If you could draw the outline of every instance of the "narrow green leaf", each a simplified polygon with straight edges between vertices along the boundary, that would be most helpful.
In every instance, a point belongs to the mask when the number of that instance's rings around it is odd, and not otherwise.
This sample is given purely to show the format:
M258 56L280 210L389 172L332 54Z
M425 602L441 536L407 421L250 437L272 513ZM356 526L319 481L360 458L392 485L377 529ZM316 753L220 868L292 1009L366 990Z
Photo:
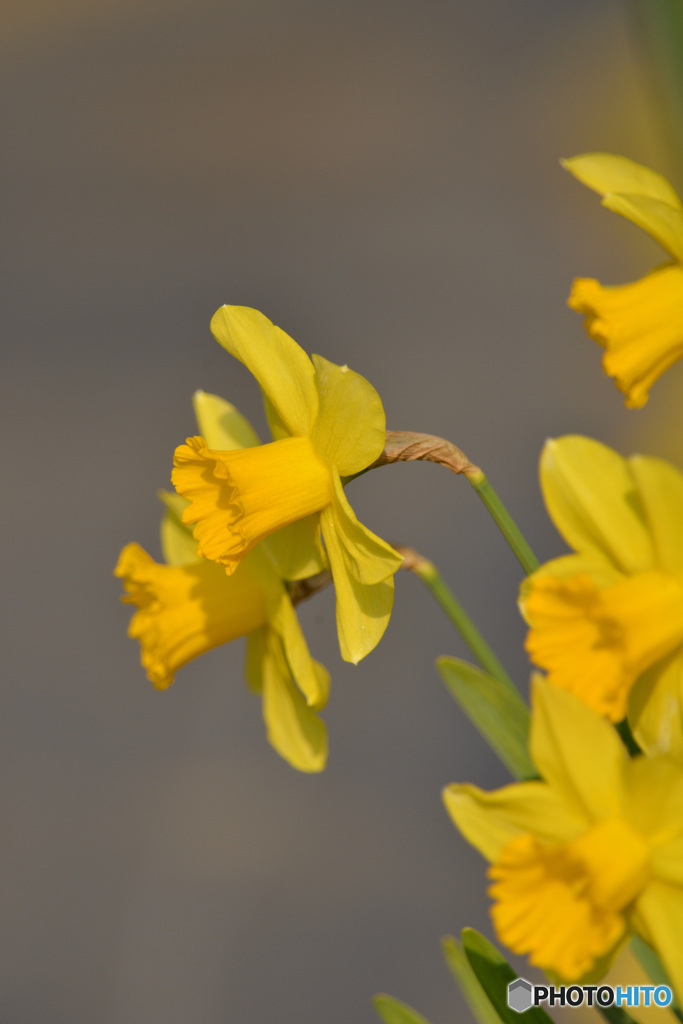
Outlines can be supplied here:
M449 936L442 939L442 948L448 967L455 978L473 1015L480 1024L502 1024L501 1019L480 984L472 968L459 943L455 938Z
M655 985L667 985L671 987L671 983L658 956L652 948L639 936L635 935L631 941L631 950Z
M462 931L462 945L464 953L483 990L488 997L503 1024L520 1024L521 1019L527 1024L552 1024L551 1018L539 1007L532 1007L524 1012L523 1018L515 1011L507 1006L507 994L508 984L519 976L507 963L497 949L480 934L473 929L467 928Z
M521 696L503 684L497 679L463 660L451 657L439 657L436 662L438 670L451 693L476 727L513 775L520 780L536 777L537 772L528 752L529 711Z
M387 1024L429 1024L426 1018L407 1005L385 994L378 994L373 999L374 1006L380 1018Z

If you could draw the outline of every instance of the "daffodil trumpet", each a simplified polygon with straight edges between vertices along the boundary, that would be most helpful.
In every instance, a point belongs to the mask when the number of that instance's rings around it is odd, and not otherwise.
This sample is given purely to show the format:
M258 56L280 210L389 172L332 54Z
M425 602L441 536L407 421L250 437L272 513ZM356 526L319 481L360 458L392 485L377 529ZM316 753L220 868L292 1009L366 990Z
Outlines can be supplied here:
M581 182L602 196L602 205L628 219L645 231L667 252L670 260L638 281L620 286L604 286L593 278L577 278L573 283L568 303L571 308L584 315L586 332L605 349L602 368L624 394L627 408L640 408L647 402L650 389L656 380L683 355L683 206L674 189L661 175L624 157L605 153L589 153L563 161L563 165Z

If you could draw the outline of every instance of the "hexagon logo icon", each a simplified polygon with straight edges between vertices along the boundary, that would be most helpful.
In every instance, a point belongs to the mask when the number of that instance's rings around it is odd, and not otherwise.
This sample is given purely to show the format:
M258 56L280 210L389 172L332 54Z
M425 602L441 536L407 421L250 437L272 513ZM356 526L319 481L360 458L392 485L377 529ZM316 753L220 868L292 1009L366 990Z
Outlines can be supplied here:
M532 985L523 978L519 978L508 985L507 1003L510 1008L519 1013L526 1011L532 1006Z

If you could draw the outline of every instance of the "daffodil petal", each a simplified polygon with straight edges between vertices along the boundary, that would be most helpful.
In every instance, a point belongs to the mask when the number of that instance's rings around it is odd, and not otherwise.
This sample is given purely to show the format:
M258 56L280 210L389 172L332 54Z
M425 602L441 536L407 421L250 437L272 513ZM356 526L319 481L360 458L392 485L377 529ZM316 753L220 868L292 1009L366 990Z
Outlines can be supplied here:
M321 520L323 535L334 581L336 596L336 616L340 651L343 659L356 664L378 644L389 622L393 602L394 584L392 576L382 582L371 585L364 585L358 582L349 571L337 530L336 520L332 508L322 511Z
M359 583L366 585L376 584L386 579L399 569L404 558L388 544L358 521L353 510L347 500L338 473L332 472L333 492L332 516L341 546L341 552L349 574ZM329 522L328 510L323 510L323 516ZM325 542L328 543L328 531L325 535Z
M654 566L654 552L635 481L626 460L606 446L592 439L576 435L570 435L546 442L541 456L540 467L541 487L550 516L566 541L580 553L601 556L618 570L628 573L644 571Z
M683 890L678 886L653 879L636 902L635 922L637 929L641 920L648 938L661 958L680 1002L683 999L683 957L681 957L681 936L683 932Z
M662 175L625 157L608 153L595 152L580 155L561 161L562 165L582 183L602 195L609 193L623 193L650 197L680 208L681 203L674 189Z
M193 396L193 406L200 433L205 439L209 448L224 451L246 448L257 446L261 443L257 434L247 419L230 403L221 397L198 389Z
M201 556L197 555L197 543L193 536L191 528L182 522L182 513L188 504L187 500L175 493L163 491L158 491L158 496L165 505L165 513L161 520L160 535L162 553L166 564L174 566L189 564L201 560Z
M312 440L316 451L327 464L335 466L341 476L350 476L363 470L373 463L384 449L386 436L386 418L379 394L366 379L346 366L338 366L317 355L312 355L320 400L318 415L313 431Z
M242 362L258 381L291 436L309 436L318 410L318 396L313 365L303 349L291 338L261 313L247 307L225 305L218 310L211 321L211 329L216 339L229 353Z
M652 867L658 878L663 881L669 882L683 889L683 836L679 836L653 849L652 854ZM680 804L674 811L680 811ZM680 791L677 795L680 797Z
M513 839L522 834L531 833L550 842L567 842L577 837L586 826L585 819L569 811L561 795L543 782L532 781L508 786L490 793L471 785L451 784L444 789L442 795L447 810L455 824L468 841L478 849L487 860L495 861L504 847Z
M320 517L318 513L314 513L276 531L261 542L268 554L282 579L291 581L305 579L322 571L326 566L326 557L321 543L320 528Z
M290 436L290 432L271 401L264 392L263 396L264 408L268 424L273 440L280 440Z
M645 757L632 758L626 765L625 775L628 798L622 812L629 825L649 843L652 870L657 876L683 884L683 856L677 860L673 857L673 849L679 850L683 841L683 772L680 762L670 757ZM660 875L660 865L666 868L666 875Z
M679 262L683 260L683 210L659 199L640 195L615 193L606 195L602 200L602 206L623 216L651 235L670 255Z
M683 760L683 653L680 649L643 673L635 685L630 696L628 717L631 728L638 743L648 755L667 754Z
M272 631L279 637L294 680L306 698L309 705L318 709L324 707L328 699L330 680L327 670L312 659L294 608L284 585L263 547L259 545L244 560L252 576L256 578L266 596L268 624Z
M289 597L283 587L277 602L269 607L269 622L282 641L287 659L295 682L306 698L308 705L316 709L322 709L328 701L330 682L329 673L315 662L311 656L294 608Z
M262 683L263 714L269 741L274 748L292 767L305 772L320 772L325 767L328 749L326 724L309 707L301 693L294 685L280 639L271 629L266 636L261 667Z
M571 693L552 685L540 676L533 679L532 702L532 716L529 748L533 760L543 777L563 798L573 813L593 821L617 815L620 810L623 791L623 776L627 755L613 727Z
M655 556L659 568L666 572L683 573L683 474L671 464L659 458L635 456L628 460L634 478L638 487L650 530L654 540Z

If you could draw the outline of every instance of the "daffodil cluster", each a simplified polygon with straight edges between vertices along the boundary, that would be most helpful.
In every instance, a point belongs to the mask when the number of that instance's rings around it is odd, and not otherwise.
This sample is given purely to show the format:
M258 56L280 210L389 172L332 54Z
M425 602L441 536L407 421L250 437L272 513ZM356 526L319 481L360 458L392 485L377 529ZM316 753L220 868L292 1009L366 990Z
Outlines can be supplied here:
M355 664L378 645L391 615L395 571L404 563L425 582L478 658L481 670L451 658L443 673L459 702L520 781L489 794L470 784L453 784L444 791L445 806L460 831L488 859L493 926L503 944L564 983L599 979L633 936L638 935L662 961L679 999L683 999L683 545L683 472L659 458L639 455L626 458L590 437L571 435L546 442L540 461L541 490L551 519L572 551L541 565L479 468L449 441L398 431L387 434L383 406L375 389L358 373L306 352L262 314L246 307L222 306L211 321L214 337L227 352L246 366L262 390L272 441L262 444L247 421L225 400L199 391L194 398L199 431L176 448L160 537L165 563L158 563L136 543L123 548L115 573L123 580L125 601L135 606L128 633L140 642L142 664L155 687L167 688L180 668L208 649L246 636L246 680L261 698L269 741L282 757L301 771L320 771L327 760L327 732L319 714L329 696L330 675L310 654L294 609L295 588L327 574L334 581L338 638L342 658ZM411 549L405 557L358 521L343 489L350 479L377 464L425 457L467 477L483 499L527 574L521 586L520 607L529 627L525 645L534 667L531 711L432 564ZM642 407L657 376L683 354L683 205L663 177L622 157L591 153L565 162L572 174L602 195L602 204L644 228L667 250L671 260L635 284L607 288L588 278L575 280L569 302L586 316L587 331L605 348L603 364L632 407Z
M167 508L160 532L165 564L159 564L136 543L125 546L114 571L124 582L124 601L136 606L128 634L140 641L142 666L157 689L168 688L179 668L205 651L243 636L247 637L246 674L249 687L260 695L270 744L292 765L302 771L321 771L327 758L327 732L317 712L327 704L330 680L327 670L311 658L290 597L291 586L330 569L337 593L337 622L342 657L356 663L376 646L389 621L393 599L393 576L403 557L358 521L343 492L343 479L366 469L383 452L386 420L379 395L361 375L314 355L313 362L293 340L254 309L222 306L211 323L217 340L253 372L262 388L274 442L263 445L246 419L228 401L200 391L193 398L200 433L176 449L172 478L177 494L161 494Z

